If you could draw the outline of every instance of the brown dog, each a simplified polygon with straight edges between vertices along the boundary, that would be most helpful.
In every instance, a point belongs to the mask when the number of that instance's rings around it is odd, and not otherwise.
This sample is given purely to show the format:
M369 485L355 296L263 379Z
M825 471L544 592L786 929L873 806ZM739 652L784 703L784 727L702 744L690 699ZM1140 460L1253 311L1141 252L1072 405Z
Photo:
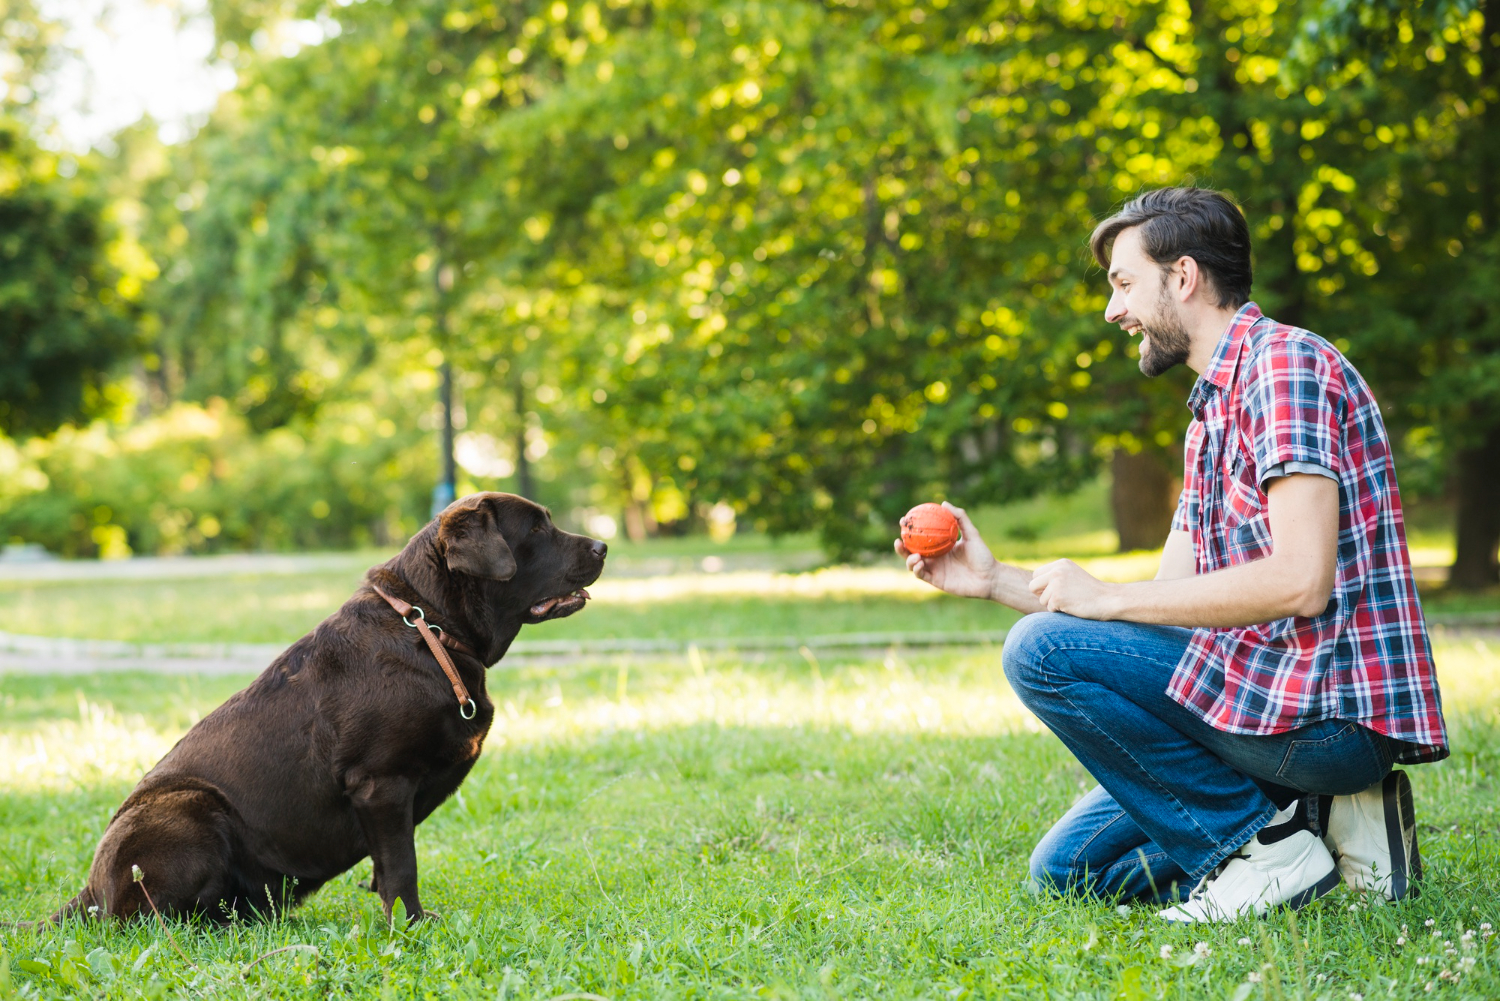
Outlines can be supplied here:
M486 690L486 667L501 658L523 625L563 617L581 609L604 565L605 543L556 529L545 509L518 496L488 492L460 499L418 533L394 559L370 570L354 597L271 664L255 681L193 727L141 781L109 823L94 856L86 888L53 917L79 911L125 917L154 909L163 914L200 914L219 921L283 910L369 855L375 868L372 882L389 914L398 897L413 920L421 915L413 830L460 785L479 755L494 715ZM455 666L475 705L464 719L453 687L418 633L374 588L414 605L472 653L454 652Z

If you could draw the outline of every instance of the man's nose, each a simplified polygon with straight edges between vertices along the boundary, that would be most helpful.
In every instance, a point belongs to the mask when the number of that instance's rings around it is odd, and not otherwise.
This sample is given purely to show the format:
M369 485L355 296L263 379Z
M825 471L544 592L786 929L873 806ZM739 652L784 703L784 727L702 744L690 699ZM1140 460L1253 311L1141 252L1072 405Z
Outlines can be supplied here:
M1106 308L1104 316L1106 322L1116 322L1124 316L1127 312L1117 293L1111 296Z

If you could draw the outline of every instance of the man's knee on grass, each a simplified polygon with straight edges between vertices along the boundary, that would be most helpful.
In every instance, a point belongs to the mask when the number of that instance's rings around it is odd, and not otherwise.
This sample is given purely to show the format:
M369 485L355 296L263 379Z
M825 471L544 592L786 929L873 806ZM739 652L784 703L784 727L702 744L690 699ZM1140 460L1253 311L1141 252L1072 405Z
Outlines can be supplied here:
M1045 661L1049 654L1056 650L1058 640L1077 620L1062 613L1036 612L1023 617L1008 631L1002 649L1002 665L1011 687L1020 695L1047 683L1049 674Z

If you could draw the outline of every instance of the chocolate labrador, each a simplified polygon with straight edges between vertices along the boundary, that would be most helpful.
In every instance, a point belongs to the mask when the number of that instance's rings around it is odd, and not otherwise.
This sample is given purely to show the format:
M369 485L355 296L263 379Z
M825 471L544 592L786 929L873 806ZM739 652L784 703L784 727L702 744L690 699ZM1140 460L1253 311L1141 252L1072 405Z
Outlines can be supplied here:
M282 911L369 855L374 864L373 883L389 916L398 897L412 920L421 915L413 830L456 790L478 758L495 712L486 692L486 667L500 660L523 625L561 618L581 610L605 563L605 543L557 529L544 508L515 495L483 492L456 501L417 534L395 558L368 571L365 582L342 607L277 658L255 681L194 726L140 782L110 821L95 854L86 887L53 918L80 911L123 918L150 911L224 921ZM443 631L457 678L452 682L413 624L422 619ZM469 704L454 698L466 689Z

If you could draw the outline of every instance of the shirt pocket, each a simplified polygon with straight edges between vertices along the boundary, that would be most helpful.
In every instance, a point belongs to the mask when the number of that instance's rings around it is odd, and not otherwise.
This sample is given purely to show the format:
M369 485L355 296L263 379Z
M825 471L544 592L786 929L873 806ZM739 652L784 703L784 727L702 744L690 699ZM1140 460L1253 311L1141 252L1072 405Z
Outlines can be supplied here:
M1224 483L1224 531L1231 563L1237 564L1269 554L1273 546L1264 498L1254 482L1253 464L1241 455L1231 466Z
M1262 517L1265 511L1263 498L1254 480L1253 463L1237 448L1228 465L1224 478L1224 492L1226 527L1236 527L1250 523Z

